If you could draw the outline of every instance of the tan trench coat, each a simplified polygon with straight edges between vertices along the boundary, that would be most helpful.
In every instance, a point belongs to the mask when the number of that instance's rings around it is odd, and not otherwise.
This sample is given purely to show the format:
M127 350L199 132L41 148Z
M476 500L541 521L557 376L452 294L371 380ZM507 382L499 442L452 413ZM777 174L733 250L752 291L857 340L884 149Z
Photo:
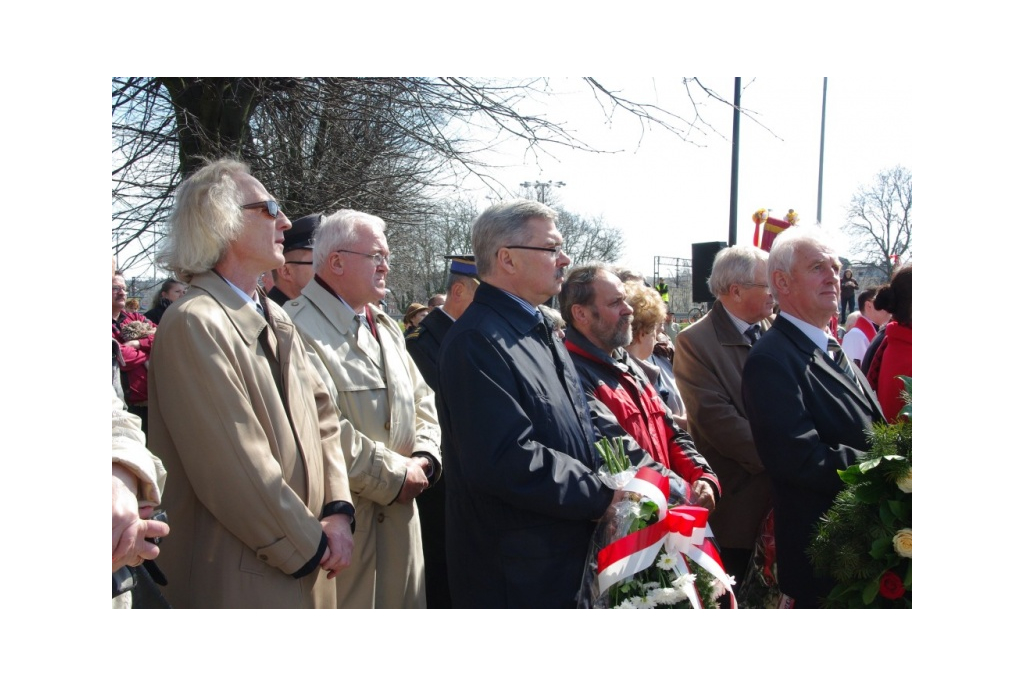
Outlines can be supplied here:
M306 341L313 364L317 367L335 399L342 425L341 442L355 499L357 525L353 566L338 576L338 608L425 608L425 583L420 521L415 503L401 504L394 502L404 483L407 459L415 452L427 452L440 464L440 434L433 394L406 350L399 326L381 310L371 307L379 338L377 343L368 329L355 319L352 310L313 279L298 298L287 302L285 309ZM433 484L441 474L438 467L430 480Z
M165 594L174 607L231 607L328 608L336 605L335 583L319 568L298 580L291 576L316 556L323 535L319 520L325 503L340 500L351 501L345 464L338 440L339 427L333 405L317 373L309 365L302 342L293 325L276 304L266 301L270 324L212 271L193 277L188 293L165 314L153 348L149 371L150 449L163 459L169 477L163 500L173 532L163 543L159 563L169 580Z

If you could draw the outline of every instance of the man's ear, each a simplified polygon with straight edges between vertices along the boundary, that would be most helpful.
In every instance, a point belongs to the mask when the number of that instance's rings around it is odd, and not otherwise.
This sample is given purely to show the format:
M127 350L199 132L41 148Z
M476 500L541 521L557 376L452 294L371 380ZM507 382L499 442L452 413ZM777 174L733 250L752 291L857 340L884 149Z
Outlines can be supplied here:
M772 282L775 287L775 290L780 293L789 293L790 287L790 279L789 274L781 270L775 270L772 274Z
M589 323L589 308L579 304L574 304L571 308L571 312L573 319L572 324L580 323L585 324Z
M342 275L344 272L344 267L341 255L337 252L333 252L329 254L327 262L328 269L333 273L337 275Z
M504 247L499 249L495 260L497 265L510 275L514 275L517 270L517 263L513 251Z

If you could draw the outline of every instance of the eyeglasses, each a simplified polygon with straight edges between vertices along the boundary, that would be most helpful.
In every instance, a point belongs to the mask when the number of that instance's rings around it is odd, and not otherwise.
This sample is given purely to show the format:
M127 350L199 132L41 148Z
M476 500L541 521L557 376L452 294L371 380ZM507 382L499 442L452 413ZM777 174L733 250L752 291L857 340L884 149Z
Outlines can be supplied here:
M122 286L112 286L112 292L127 292L127 288Z
M767 284L754 283L750 283L744 282L739 284L746 287L755 287L769 289L771 287Z
M261 209L267 213L272 218L276 218L281 209L280 205L275 200L267 200L243 205L239 208L246 209Z
M286 261L285 264L309 265L311 265L314 263L311 261Z
M563 251L563 245L560 245L552 247L543 247L519 245L510 245L504 246L508 249L522 249L547 252L556 256L560 253L568 255Z
M367 257L373 260L376 267L379 267L385 263L387 263L390 267L390 262L394 255L393 254L385 255L379 252L371 254L342 249L338 249L337 252L342 252Z

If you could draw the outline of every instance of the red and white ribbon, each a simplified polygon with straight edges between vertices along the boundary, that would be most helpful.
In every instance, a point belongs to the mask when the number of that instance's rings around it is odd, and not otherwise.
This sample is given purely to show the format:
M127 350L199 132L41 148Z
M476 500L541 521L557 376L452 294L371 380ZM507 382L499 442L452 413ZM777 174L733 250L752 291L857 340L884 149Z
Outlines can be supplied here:
M654 564L663 545L668 554L678 558L677 571L687 568L685 559L689 558L710 573L726 587L730 595L732 607L737 606L731 586L735 582L723 570L721 560L710 540L710 530L707 524L709 513L707 508L687 505L668 508L669 482L667 477L653 469L646 467L639 470L635 478L624 487L624 491L637 493L658 505L658 522L609 544L598 552L598 585L602 594L614 584L625 580ZM686 592L694 608L701 607L694 593Z

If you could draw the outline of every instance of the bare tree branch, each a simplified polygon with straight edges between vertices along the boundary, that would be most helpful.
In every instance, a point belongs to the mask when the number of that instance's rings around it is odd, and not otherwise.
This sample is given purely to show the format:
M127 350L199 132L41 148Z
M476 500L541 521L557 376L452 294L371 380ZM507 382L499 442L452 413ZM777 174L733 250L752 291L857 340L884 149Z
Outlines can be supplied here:
M898 166L878 172L871 186L861 186L852 196L847 212L847 221L842 229L851 237L854 254L866 264L875 266L883 272L887 279L891 278L895 265L912 257L912 174L908 169Z

